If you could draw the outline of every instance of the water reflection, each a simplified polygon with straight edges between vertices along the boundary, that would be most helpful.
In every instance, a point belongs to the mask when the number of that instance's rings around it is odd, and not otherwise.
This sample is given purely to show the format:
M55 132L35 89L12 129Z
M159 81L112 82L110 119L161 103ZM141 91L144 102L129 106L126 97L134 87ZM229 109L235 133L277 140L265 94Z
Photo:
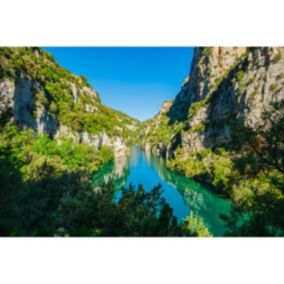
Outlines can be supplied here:
M116 158L114 162L111 162L103 166L98 172L94 173L92 179L94 188L101 185L111 182L115 187L118 190L123 187L126 183L130 172L129 161L127 156L123 156L125 157L120 157Z
M226 199L220 197L215 194L209 189L194 181L186 177L169 170L166 168L163 159L159 158L152 154L150 157L150 162L152 163L159 174L160 177L167 181L168 184L178 190L183 197L186 203L193 212L197 215L201 216L210 229L217 235L222 235L224 232L224 225L222 221L219 216L221 213L225 214L229 212L230 208L230 202Z
M217 236L223 235L224 231L224 226L223 222L219 217L219 213L228 213L230 206L229 201L214 194L209 190L200 184L192 180L167 169L162 158L158 157L149 151L143 152L137 147L132 147L130 157L121 157L113 163L106 166L94 176L94 186L104 182L112 180L118 190L124 186L128 186L131 182L135 185L142 184L147 192L160 183L163 189L163 196L171 206L179 220L180 221L189 214L191 210L197 215L201 216L213 234Z

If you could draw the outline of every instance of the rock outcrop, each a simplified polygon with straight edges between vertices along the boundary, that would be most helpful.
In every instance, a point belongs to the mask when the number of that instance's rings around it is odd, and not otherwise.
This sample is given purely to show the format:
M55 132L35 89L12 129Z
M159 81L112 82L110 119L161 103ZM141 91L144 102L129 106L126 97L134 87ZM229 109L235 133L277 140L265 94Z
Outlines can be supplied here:
M252 126L259 121L264 110L269 108L270 102L284 100L284 47L261 47L257 48L233 47L208 47L206 48L195 48L192 64L189 76L182 85L180 92L177 96L166 114L167 125L169 129L173 129L171 140L167 145L172 150L179 146L188 152L199 151L204 148L215 148L226 145L231 141L232 133L232 120L236 118L241 119L244 123ZM155 116L149 124L155 124L157 129L166 129ZM145 140L150 140L151 133L146 133ZM182 128L176 127L179 123L183 124ZM151 148L158 148L158 143Z
M31 128L37 133L45 133L50 137L59 140L63 138L71 138L78 143L86 143L100 148L104 145L111 146L114 150L115 154L119 156L127 152L128 135L131 131L135 131L138 125L137 121L121 113L102 105L98 93L89 86L85 79L74 75L65 70L57 64L50 55L41 49L21 48L2 48L0 51L0 122L14 121L21 129Z
M167 114L172 105L172 101L166 101L162 106L159 113L152 119L146 122L144 126L144 135L142 141L142 146L147 152L150 148L157 154L165 158L166 159L172 155L171 142L174 136L174 132L169 131L168 124L170 123Z

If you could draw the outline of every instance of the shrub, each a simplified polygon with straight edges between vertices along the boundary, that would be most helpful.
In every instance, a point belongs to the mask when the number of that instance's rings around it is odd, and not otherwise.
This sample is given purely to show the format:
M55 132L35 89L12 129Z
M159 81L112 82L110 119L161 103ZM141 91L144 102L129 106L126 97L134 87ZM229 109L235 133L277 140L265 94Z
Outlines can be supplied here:
M189 117L191 118L197 114L199 110L203 107L204 103L204 101L198 101L200 102L195 102L191 103L189 110Z
M220 153L220 156L217 156L216 158L213 162L212 166L213 182L212 182L215 187L222 189L227 189L229 185L230 179L231 181L232 171L232 164L231 160L227 158L224 154L225 153Z
M269 89L271 92L275 91L277 87L276 83L274 83L270 85Z
M187 176L192 178L196 178L201 176L206 178L207 182L209 182L213 185L220 190L225 191L229 190L230 183L233 173L233 164L230 155L226 150L222 148L218 148L215 152L208 148L202 150L198 152L185 153L182 148L178 148L175 152L175 156L173 160L168 161L167 166L172 169L182 173Z
M181 227L185 235L191 236L206 237L212 237L212 234L206 226L202 218L194 215L195 214L191 212L189 216L185 219Z
M190 133L197 133L201 134L205 132L205 124L201 122L197 124L191 128L189 130Z
M51 102L50 106L49 104L49 109L50 113L55 114L58 112L58 108L55 102Z
M213 48L211 47L203 47L202 52L202 56L206 56L210 54L211 53Z
M248 85L252 84L255 80L255 77L251 77L248 81L247 83Z
M237 80L239 83L242 82L243 79L245 75L244 71L241 70L239 71L238 72L236 75Z
M48 101L47 97L45 95L44 91L41 90L36 96L36 105L39 106L47 106L49 102Z
M273 62L271 63L275 63L274 64L279 62L280 61L282 57L280 52L274 56L271 61Z

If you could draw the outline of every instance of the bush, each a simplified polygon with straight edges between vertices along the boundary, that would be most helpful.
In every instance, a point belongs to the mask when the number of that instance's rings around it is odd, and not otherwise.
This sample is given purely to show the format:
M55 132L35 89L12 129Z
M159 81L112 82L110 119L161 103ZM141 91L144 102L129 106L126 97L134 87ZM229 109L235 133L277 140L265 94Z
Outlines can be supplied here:
M191 103L189 110L189 117L191 118L197 114L200 109L204 106L204 101L199 101L201 102L195 102Z
M281 59L282 57L280 52L274 56L271 61L273 61L271 62L275 64L278 63Z
M269 90L272 92L276 90L277 86L274 82L273 84L270 85Z
M238 71L238 73L236 75L237 80L239 83L242 82L243 78L244 78L245 74L243 70L242 70Z
M56 104L57 103L51 102L51 104L49 106L49 112L53 114L57 114L58 110L58 108Z
M168 167L181 173L191 178L206 177L207 181L212 183L217 189L224 191L228 191L230 183L232 178L233 172L233 164L230 155L226 150L222 148L218 148L214 154L211 149L207 148L202 150L198 152L192 152L188 154L184 152L180 147L175 152L175 157L167 163Z
M212 237L212 234L209 230L204 223L203 219L200 217L195 216L194 213L190 213L190 214L184 221L181 227L185 235L191 236L206 237Z
M205 56L203 57L207 56L212 52L213 48L211 47L203 47L202 50L202 56Z
M205 132L205 127L204 122L203 124L202 122L197 124L188 130L190 131L188 132L193 133L197 133L201 134Z
M228 189L230 181L231 181L232 173L232 161L222 154L220 156L215 159L212 165L213 183L214 186L218 188L224 189Z

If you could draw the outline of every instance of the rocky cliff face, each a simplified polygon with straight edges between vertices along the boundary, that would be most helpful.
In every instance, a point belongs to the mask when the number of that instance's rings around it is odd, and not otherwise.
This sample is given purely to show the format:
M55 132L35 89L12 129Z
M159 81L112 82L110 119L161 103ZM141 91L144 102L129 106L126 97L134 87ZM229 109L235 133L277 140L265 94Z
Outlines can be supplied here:
M48 134L51 136L55 136L58 131L59 124L56 115L49 113L47 106L43 105L36 105L36 99L34 93L34 86L39 84L32 81L22 73L14 80L10 78L2 78L0 82L0 96L1 100L0 109L0 113L2 117L7 114L11 120L15 122L19 127L24 128L32 128L34 131Z
M174 134L168 127L169 121L167 114L172 105L172 101L166 101L162 106L159 113L152 119L144 123L144 131L145 135L143 136L142 143L142 147L148 152L151 148L157 154L166 158L170 157L172 153L171 152L171 142L173 138Z
M170 142L166 147L175 148L179 145L188 152L194 151L198 151L204 148L215 148L225 145L230 142L232 135L232 119L239 118L246 124L253 125L261 119L261 115L265 109L269 108L269 104L273 101L278 101L284 98L284 48L280 47L268 48L270 47L249 48L223 47L225 48L215 47L213 48L196 48L194 54L190 74L183 84L180 92L175 99L166 115L169 129L174 129L179 123L183 124L182 129L178 127L172 137ZM155 117L151 123L156 124L160 122ZM158 146L153 145L154 148Z
M84 142L99 147L106 145L111 146L117 155L123 155L127 150L127 145L129 134L137 128L138 122L123 114L101 105L98 93L90 87L83 77L79 77L70 73L58 65L50 55L41 49L36 48L2 48L0 51L0 120L2 124L8 121L14 121L21 129L31 128L36 132L44 133L53 138L58 139L69 137L73 138L75 142L80 143Z

